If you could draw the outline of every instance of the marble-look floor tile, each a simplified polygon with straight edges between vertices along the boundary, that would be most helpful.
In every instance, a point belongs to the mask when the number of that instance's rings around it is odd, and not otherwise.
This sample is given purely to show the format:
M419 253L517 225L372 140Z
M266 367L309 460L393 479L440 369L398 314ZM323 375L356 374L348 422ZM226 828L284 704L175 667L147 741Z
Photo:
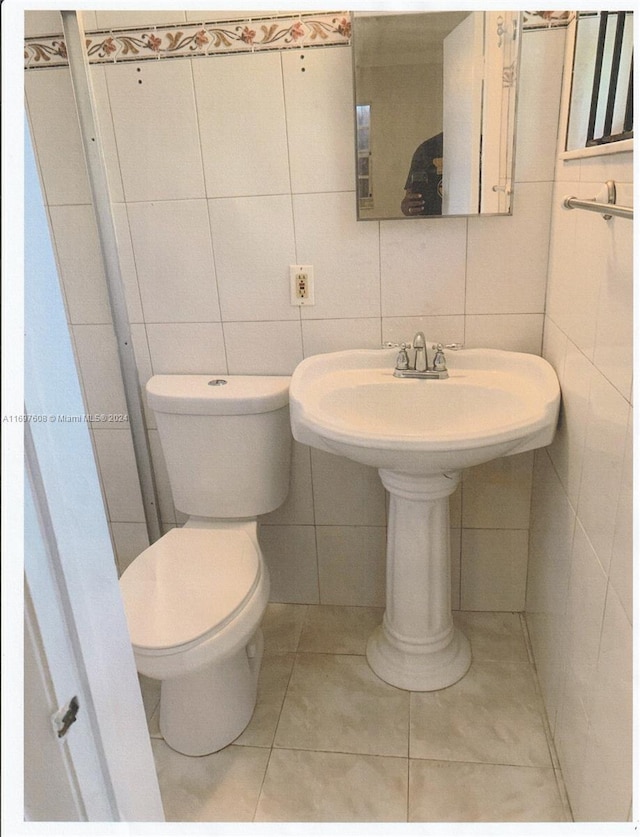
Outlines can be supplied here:
M337 606L331 605L309 605L298 647L298 651L340 654L365 654L367 639L375 628L381 623L384 611L382 608Z
M295 750L277 749L272 752L254 821L313 822L406 822L407 810L407 758L402 758Z
M262 661L258 684L258 691L255 709L249 724L242 734L235 740L234 744L264 747L271 747L275 733L295 658L293 653L274 655L265 655Z
M565 815L552 768L512 766L493 764L473 764L456 762L411 760L409 769L409 822L552 822L565 821Z
M172 750L162 741L153 740L152 745L166 820L174 822L252 821L271 751L265 748L242 747L230 746L214 754L197 758L182 755Z
M481 612L457 611L453 613L454 623L460 628L471 642L473 660L492 660L506 662L528 662L528 657L525 639L518 613L504 612Z
M410 757L417 758L552 767L544 726L542 704L535 688L535 682L530 664L478 661L473 663L467 674L454 685L436 692L411 693Z
M298 653L275 737L274 747L383 755L408 756L409 693L384 683L372 672L363 656L312 654Z
M265 655L276 654L282 654L296 651L306 614L307 605L301 604L268 603L261 625L265 641Z

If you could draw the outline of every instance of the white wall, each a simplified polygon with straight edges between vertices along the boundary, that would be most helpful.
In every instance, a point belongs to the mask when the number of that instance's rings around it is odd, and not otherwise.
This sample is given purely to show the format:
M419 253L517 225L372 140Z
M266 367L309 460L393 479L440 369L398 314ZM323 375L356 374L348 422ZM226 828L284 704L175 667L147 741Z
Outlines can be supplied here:
M617 217L606 223L599 215L560 207L564 195L592 198L609 178L617 182L619 204L632 205L633 154L627 153L558 163L555 176L549 274L543 353L555 368L561 382L563 403L558 434L550 447L535 454L527 607L527 619L547 711L575 819L580 821L625 820L631 817L632 585L632 495L633 223Z
M564 30L525 32L513 217L356 223L350 47L305 50L303 74L299 50L95 66L92 70L110 176L140 380L161 372L290 374L303 356L346 347L376 347L384 340L408 340L420 328L430 340L541 353L541 346ZM296 445L292 489L287 504L264 520L262 538L272 577L272 598L279 601L379 605L384 601L385 499L376 471ZM125 413L124 403L67 68L27 71L27 104L89 413ZM532 456L526 453L469 471L452 504L454 606L481 610L523 610L525 599ZM94 423L92 427L120 570L147 544L127 425L113 421ZM300 310L289 305L288 265L297 262L315 265L316 306ZM148 416L165 527L182 522L172 503L152 415Z

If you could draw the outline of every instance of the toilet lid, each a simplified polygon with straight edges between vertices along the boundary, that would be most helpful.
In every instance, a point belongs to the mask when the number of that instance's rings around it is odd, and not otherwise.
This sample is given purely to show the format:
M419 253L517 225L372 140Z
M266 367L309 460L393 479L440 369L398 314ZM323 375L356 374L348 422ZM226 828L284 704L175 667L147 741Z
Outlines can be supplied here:
M252 593L258 583L260 562L256 548L247 534L241 531L181 528L171 530L137 557L121 576L120 583L132 644L140 648L158 651L190 643L221 627L233 617Z

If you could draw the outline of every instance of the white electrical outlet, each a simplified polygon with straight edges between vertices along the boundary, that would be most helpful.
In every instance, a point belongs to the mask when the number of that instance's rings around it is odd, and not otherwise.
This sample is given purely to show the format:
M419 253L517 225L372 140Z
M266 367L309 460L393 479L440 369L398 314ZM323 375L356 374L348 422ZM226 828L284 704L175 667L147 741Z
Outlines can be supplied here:
M298 306L307 306L315 304L314 294L313 269L313 265L290 265L290 278L291 304Z

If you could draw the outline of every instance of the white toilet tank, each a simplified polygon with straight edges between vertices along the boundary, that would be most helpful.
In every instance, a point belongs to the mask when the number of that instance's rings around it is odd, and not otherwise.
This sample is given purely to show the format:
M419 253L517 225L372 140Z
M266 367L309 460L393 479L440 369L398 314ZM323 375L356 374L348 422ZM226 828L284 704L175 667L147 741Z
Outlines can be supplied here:
M187 515L214 518L239 518L254 517L276 509L286 498L289 486L291 439L288 404L289 376L182 375L158 375L151 378L146 386L148 404L155 414L176 508Z

